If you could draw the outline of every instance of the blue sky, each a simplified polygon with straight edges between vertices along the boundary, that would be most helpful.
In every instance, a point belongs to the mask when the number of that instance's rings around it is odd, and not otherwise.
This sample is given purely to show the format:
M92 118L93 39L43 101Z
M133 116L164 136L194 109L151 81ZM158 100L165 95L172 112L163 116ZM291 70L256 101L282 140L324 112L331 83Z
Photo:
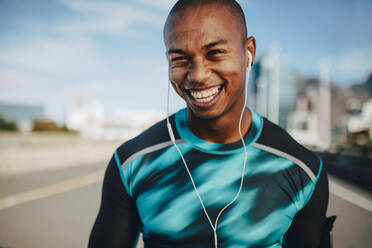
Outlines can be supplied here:
M88 1L56 0L0 0L0 101L45 104L49 117L62 121L65 107L73 102L77 95L83 95L86 103L101 102L108 116L112 115L118 108L164 109L166 104L167 74L167 66L162 38L162 28L167 14L175 0ZM365 80L372 70L372 1L368 0L316 0L310 1L240 0L246 15L249 34L255 36L257 41L258 57L266 51L272 43L279 44L281 64L297 71L306 76L318 76L319 60L328 60L331 70L331 80L341 85L347 85ZM171 101L173 110L182 106L182 102L173 93Z

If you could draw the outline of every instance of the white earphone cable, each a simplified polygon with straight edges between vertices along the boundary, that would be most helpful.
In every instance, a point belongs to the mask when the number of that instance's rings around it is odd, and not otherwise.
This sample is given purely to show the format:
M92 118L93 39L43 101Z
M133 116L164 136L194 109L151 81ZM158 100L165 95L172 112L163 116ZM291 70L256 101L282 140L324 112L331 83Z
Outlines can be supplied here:
M179 153L189 177L192 184L195 192L202 206L204 212L214 232L214 238L215 248L219 247L218 246L217 227L219 219L222 214L228 207L234 203L240 194L243 186L244 181L244 177L247 159L247 151L245 142L242 133L241 128L241 124L245 109L247 100L247 94L248 82L245 85L245 93L244 104L241 112L238 126L238 130L244 149L244 160L239 189L235 196L227 205L222 208L218 214L214 226L204 204L199 192L196 186L191 173L184 158L182 153L176 143L172 128L169 119L169 107L170 85L170 81L168 84L167 108L167 116L166 118L168 131L172 142L178 152ZM246 80L248 81L251 69L252 56L248 51L249 58L249 62L247 76Z

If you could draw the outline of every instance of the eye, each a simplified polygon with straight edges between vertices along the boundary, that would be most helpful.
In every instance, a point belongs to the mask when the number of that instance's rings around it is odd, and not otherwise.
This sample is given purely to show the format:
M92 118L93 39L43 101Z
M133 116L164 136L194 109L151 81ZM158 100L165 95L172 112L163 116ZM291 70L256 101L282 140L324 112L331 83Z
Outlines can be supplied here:
M178 57L171 58L171 62L182 61L182 60L186 60L187 58L183 56L176 56Z
M225 50L221 49L214 49L216 50L212 50L208 51L207 55L205 56L210 57L211 57L211 58L220 56L221 54L225 54L226 52Z
M179 55L180 56L171 56L170 59L170 65L172 68L177 67L181 67L186 66L189 60L189 58L188 57Z

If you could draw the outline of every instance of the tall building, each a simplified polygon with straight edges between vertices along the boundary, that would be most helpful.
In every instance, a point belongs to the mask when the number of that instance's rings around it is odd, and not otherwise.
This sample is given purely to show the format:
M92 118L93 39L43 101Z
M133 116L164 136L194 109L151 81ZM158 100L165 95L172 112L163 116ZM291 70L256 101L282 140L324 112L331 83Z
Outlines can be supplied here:
M296 97L297 85L297 76L295 72L282 66L280 63L280 58L278 50L276 47L270 49L268 53L264 54L255 64L252 75L250 84L249 103L253 109L273 122L280 125L283 128L287 128L287 120L289 113L294 110Z
M331 95L330 72L330 68L329 63L325 60L319 62L320 75L319 98L319 106L318 110L319 118L319 134L320 140L319 146L321 150L326 150L330 147L331 143Z

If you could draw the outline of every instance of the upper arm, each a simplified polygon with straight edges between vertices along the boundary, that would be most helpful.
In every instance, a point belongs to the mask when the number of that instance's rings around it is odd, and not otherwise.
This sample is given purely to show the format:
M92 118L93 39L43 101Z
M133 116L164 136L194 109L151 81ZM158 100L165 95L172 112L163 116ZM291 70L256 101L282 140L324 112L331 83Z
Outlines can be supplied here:
M93 248L107 247L114 248L121 247L119 248L133 247L137 241L139 230L139 219L134 201L129 195L122 184L119 171L114 158L112 158L106 170L103 184L101 206L93 228L90 235L88 247Z
M296 214L290 227L286 234L286 247L290 248L295 247L301 247L305 248L308 247L315 248L319 247L322 235L326 220L326 214L328 203L329 194L328 185L328 180L327 175L324 169L321 172L313 193L308 203L301 211Z

